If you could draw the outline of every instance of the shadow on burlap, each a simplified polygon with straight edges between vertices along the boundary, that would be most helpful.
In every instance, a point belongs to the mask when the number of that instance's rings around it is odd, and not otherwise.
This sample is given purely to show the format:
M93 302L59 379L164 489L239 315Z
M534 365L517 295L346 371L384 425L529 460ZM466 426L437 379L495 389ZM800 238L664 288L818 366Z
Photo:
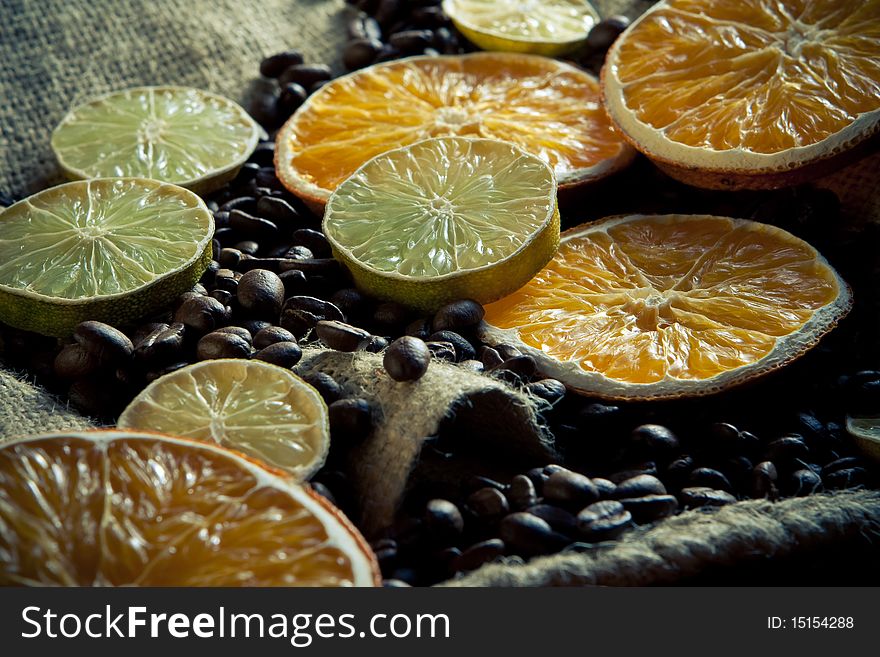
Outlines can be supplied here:
M242 100L262 56L291 47L303 50L308 61L337 65L344 35L343 0L157 0L147 3L129 0L0 0L0 128L0 190L19 198L60 180L49 146L50 131L72 105L93 95L124 87L149 84L181 84L201 87ZM737 574L728 583L757 583L746 576L766 573L771 584L778 564L798 562L798 555L819 556L819 572L833 575L835 554L857 567L874 562L873 577L878 578L875 545L880 535L880 492L849 492L775 502L743 501L712 513L692 511L627 535L621 542L537 559L527 564L514 560L487 566L450 584L493 586L587 585L642 585L700 581L701 574L723 570ZM426 476L455 478L456 472L429 472L423 467L425 442L451 413L487 446L519 454L525 462L542 462L553 457L553 444L541 424L535 401L504 384L442 364L433 364L428 377L418 384L395 384L384 375L375 356L309 352L298 370L322 370L339 378L348 392L369 398L380 411L376 431L350 455L349 468L361 501L361 523L371 534L389 523L407 489ZM0 369L0 442L17 435L90 426L90 422L18 376ZM827 184L840 194L852 215L876 217L878 181L871 163L832 177ZM632 17L653 4L646 0L597 0L601 14L624 13Z

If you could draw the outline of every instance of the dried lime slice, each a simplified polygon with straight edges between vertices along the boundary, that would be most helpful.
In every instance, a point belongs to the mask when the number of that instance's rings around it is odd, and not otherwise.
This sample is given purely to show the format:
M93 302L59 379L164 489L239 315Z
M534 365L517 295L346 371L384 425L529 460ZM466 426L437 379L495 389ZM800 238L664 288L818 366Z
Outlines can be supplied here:
M74 182L50 188L10 206L0 214L0 321L15 327L53 336L67 336L80 321L92 319L124 324L136 320L166 304L197 282L211 260L214 223L212 214L197 195L181 187L141 178L113 178Z
M587 0L444 0L443 9L463 35L476 45L485 50L516 52L555 56L570 52L586 41L589 32L600 16Z
M555 175L549 164L514 145L500 140L443 137L426 140L379 155L366 163L336 189L325 207L324 230L336 257L349 268L357 285L370 294L429 311L455 299L468 298L485 303L501 298L523 285L551 259L560 241Z
M261 133L260 127L239 105L224 97L193 88L179 87L138 87L101 96L71 110L54 131L50 144L67 176L73 179L129 176L151 178L180 185L204 194L223 185L234 177L255 148Z
M846 422L846 427L848 432L853 438L858 448L867 456L877 461L880 461L880 416L872 417L847 417Z
M122 413L118 421L119 428L147 430L213 443L242 452L304 480L320 468L326 458L330 443L327 407L318 392L289 370L257 360L219 359L199 362L158 378L141 392Z

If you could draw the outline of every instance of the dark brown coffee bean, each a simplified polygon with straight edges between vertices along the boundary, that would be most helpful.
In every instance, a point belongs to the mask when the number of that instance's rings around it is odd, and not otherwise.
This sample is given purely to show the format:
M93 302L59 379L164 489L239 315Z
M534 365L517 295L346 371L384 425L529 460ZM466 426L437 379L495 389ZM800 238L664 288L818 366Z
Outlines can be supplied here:
M147 372L146 377L147 382L151 382L162 376L179 370L190 365L191 363L187 361L179 361L166 366L160 369Z
M300 296L308 291L308 281L306 276L302 271L294 270L279 273L279 277L283 284L285 289L285 297L296 296Z
M753 469L750 493L753 498L775 498L776 494L776 488L775 484L778 478L778 474L777 469L773 463L769 461L764 461L756 465Z
M613 500L606 500L593 503L580 511L577 517L577 526L580 536L585 540L592 542L598 542L615 539L632 525L632 517L621 502Z
M253 337L255 335L264 329L272 327L272 323L259 319L247 318L249 319L237 320L237 324L248 331Z
M689 480L693 486L700 487L707 487L732 492L733 488L730 482L725 475L716 469L705 467L701 467L692 471L690 475Z
M816 473L809 469L799 469L790 476L786 491L791 495L800 497L809 495L818 492L822 486L822 478Z
M412 316L412 311L403 305L393 302L383 302L376 307L373 314L373 321L378 325L384 329L397 329L408 324Z
M628 479L645 474L654 476L658 475L656 463L652 461L647 461L626 469L615 472L607 477L613 483L618 484Z
M319 321L326 320L344 321L344 317L339 309L329 302L310 296L292 296L284 304L280 323L282 327L290 331L298 337L302 337L316 326Z
M219 212L229 213L233 210L238 210L248 212L252 210L256 205L257 199L253 196L240 196L231 199L222 204L219 209Z
M476 516L485 521L490 523L498 520L509 511L509 504L507 499L503 493L495 488L491 487L485 487L477 490L467 497L466 504L467 509Z
M864 485L868 480L868 471L863 467L851 467L834 471L825 477L824 481L826 489L836 489L853 488Z
M299 84L306 88L319 81L324 81L332 78L332 74L329 67L325 65L316 65L296 64L285 69L279 76L279 82L282 86L292 82Z
M302 350L296 342L277 342L264 347L252 355L253 359L262 361L289 369L296 365L300 360L302 356Z
M77 380L69 387L67 395L72 405L84 414L95 417L109 417L117 414L121 409L121 400L117 393L117 387L113 385L113 380L99 374L94 374Z
M373 425L373 413L371 405L363 398L347 398L335 401L328 406L330 428L334 439L341 438L350 443L364 439L371 432Z
M236 248L225 248L220 251L218 261L220 268L218 271L222 270L231 271L238 265L242 258L242 251ZM215 281L216 279L216 271L215 273Z
M407 325L404 330L404 334L427 341L430 334L431 334L430 321L426 318L419 318L414 320Z
M544 554L557 551L570 542L567 538L553 531L549 524L536 516L526 512L517 512L505 516L500 523L499 530L500 537L510 549L525 556Z
M101 365L121 364L131 359L134 351L134 347L130 339L123 333L117 329L105 323L90 320L82 322L75 327L73 334L74 340L93 355Z
M507 488L505 485L498 481L488 477L477 475L468 477L465 486L465 490L471 492L487 487L493 488L503 493Z
M431 359L431 353L423 340L409 336L402 336L391 343L385 351L383 359L383 365L391 378L397 381L413 381L422 377L427 370Z
M250 344L237 335L226 333L211 332L202 337L197 343L196 352L196 357L200 360L205 360L225 358L245 358L249 356L251 351Z
M483 345L479 348L478 355L483 363L486 370L490 370L501 364L503 360L497 350L491 347Z
M135 330L130 333L130 338L134 346L136 352L139 345L146 339L168 328L169 324L162 322L148 322L138 326Z
M255 255L260 247L258 243L252 240L247 240L236 243L233 249L237 249L240 253L250 255Z
M765 456L768 460L777 461L784 461L807 458L809 454L809 449L802 436L796 434L792 434L773 441L768 444L765 452Z
M329 375L323 372L313 371L301 375L301 378L316 389L328 405L343 397L344 392L339 383Z
M294 50L289 50L269 56L261 61L259 69L262 76L270 78L277 78L289 67L302 64L304 60L301 52Z
M293 244L304 246L310 250L317 258L327 258L331 257L331 249L329 243L323 233L318 231L306 228L301 228L293 232L292 237Z
M569 536L575 535L577 528L577 521L575 515L566 510L559 507L548 504L536 504L524 509L529 513L547 522L554 531Z
M337 351L348 352L352 352L357 350L361 342L369 338L370 334L364 330L339 321L319 321L315 328L318 338L322 340L326 346Z
M514 375L517 379L527 380L533 376L537 371L537 367L534 358L528 355L519 355L507 359L490 371L494 374L501 375L508 373Z
M506 344L501 344L493 346L494 348L502 358L502 361L516 357L522 355L522 352L516 347L512 345Z
M251 333L245 328L241 326L227 326L215 330L214 333L223 334L231 334L240 338L251 345L253 341Z
M517 475L511 479L506 495L513 510L520 511L524 510L537 503L537 495L534 484L530 478L525 475Z
M61 378L71 380L85 378L100 368L100 362L98 358L81 345L76 343L65 346L53 360L53 368L56 375Z
M281 256L281 257L293 259L308 260L313 259L314 255L309 249L303 246L292 246L289 248L285 249Z
M262 269L255 269L244 273L238 283L237 294L238 302L242 309L255 316L269 318L275 318L279 317L284 300L285 290L284 285L278 275L270 271Z
M506 546L502 540L496 538L487 540L474 544L463 551L460 557L455 560L452 564L453 569L458 572L466 572L474 570L485 564L493 561L504 555L506 551Z
M607 479L601 478L591 478L591 480L598 490L600 495L600 499L606 499L613 498L617 488L616 484Z
M840 470L856 467L863 467L863 460L857 457L844 457L835 460L825 465L822 469L821 474L824 476Z
M381 336L370 336L359 343L357 350L372 353L380 353L388 347L389 341L385 338Z
M366 67L373 63L381 50L383 45L381 41L364 38L357 38L349 42L346 46L343 52L343 64L347 70L352 71Z
M310 260L278 259L273 263L270 259L259 259L265 264L267 268L277 267L280 274L287 271L298 270L309 276L315 275L326 276L330 278L339 277L341 274L340 263L333 258L315 258Z
M335 292L330 298L331 303L337 306L350 321L354 318L360 317L367 311L370 304L369 299L363 295L360 291L355 288L344 288Z
M599 491L589 478L581 474L564 469L551 474L543 486L543 495L545 500L573 509L579 509L599 500Z
M257 349L262 349L276 343L283 342L296 342L295 336L287 330L277 326L269 326L258 331L253 338L253 346Z
M329 488L321 482L311 482L309 484L314 491L336 506L337 506L337 502ZM379 560L379 554L376 552L377 560ZM381 559L380 564L381 566Z
M237 209L231 211L229 215L229 224L232 229L243 235L252 236L254 239L270 241L276 238L279 232L278 226L270 220L261 217L257 217Z
M642 524L655 521L668 516L672 514L677 508L678 503L675 497L668 495L652 495L648 496L635 498L626 498L619 500L637 523Z
M284 199L272 196L263 196L257 201L256 208L256 212L259 216L264 217L270 220L279 227L291 227L298 224L301 220L301 218L297 211Z
M241 274L230 269L219 269L215 278L215 291L217 289L224 290L233 294L236 294ZM243 255L242 255L242 257L248 257Z
M432 341L430 340L425 343L429 350L433 359L452 363L456 362L457 356L454 345L452 343L443 341Z
M483 319L485 312L482 305L475 301L467 299L450 303L443 306L437 311L432 320L432 328L433 332L444 331L458 331L474 327Z
M174 322L182 324L200 335L210 332L228 323L229 317L228 308L212 297L197 297L186 300L176 311L174 317Z
M420 51L431 45L433 38L433 33L429 30L404 30L390 35L389 44L403 52L409 52Z
M465 360L458 364L462 369L479 374L483 373L484 369L482 362L478 360Z
M527 384L524 390L536 397L543 400L552 406L559 402L566 395L566 388L564 384L556 379L549 378Z
M683 484L689 480L690 474L696 465L694 459L689 455L685 455L673 461L667 466L665 480L670 483L676 488L680 488Z
M618 15L613 15L598 22L590 31L587 38L586 43L588 47L594 50L603 51L608 49L622 32L629 26L630 21L626 16Z
M672 453L679 449L679 440L671 430L664 426L656 424L646 424L635 428L631 435L633 442L643 447L651 453Z
M464 527L464 520L458 507L453 503L444 499L432 499L427 503L425 512L424 521L425 529L436 539L443 541L453 541L462 534Z
M681 490L679 494L679 500L684 508L696 508L714 506L723 506L737 501L733 495L726 491L714 489L707 487L689 487Z
M617 486L614 494L617 499L641 497L649 495L665 495L667 491L663 483L657 478L651 475L642 474L621 482Z
M281 116L289 116L304 103L308 96L308 91L300 84L293 82L289 82L282 87L278 99L277 113ZM263 182L266 174L258 173L256 178L257 183ZM273 183L267 186L274 186L274 180Z
M175 323L150 335L139 344L136 350L136 355L138 359L153 367L178 360L182 354L184 345L185 327L182 323Z

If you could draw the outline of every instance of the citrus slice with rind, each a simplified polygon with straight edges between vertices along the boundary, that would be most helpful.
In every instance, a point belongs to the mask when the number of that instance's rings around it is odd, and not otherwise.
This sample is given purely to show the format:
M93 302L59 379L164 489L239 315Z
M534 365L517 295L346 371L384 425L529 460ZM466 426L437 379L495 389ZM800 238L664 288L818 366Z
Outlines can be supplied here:
M105 177L144 177L177 184L203 194L218 188L233 178L254 150L262 132L260 127L239 105L224 97L194 88L169 86L133 88L100 96L72 109L52 133L51 145L60 165L70 179L83 179Z
M161 435L107 430L48 434L20 439L0 445L0 585L131 586L372 586L380 583L376 559L364 540L343 514L305 486L237 453L214 446Z
M603 93L609 113L628 140L672 176L696 185L719 188L764 188L792 184L831 172L869 146L867 141L880 130L880 0L826 0L805 3L800 0L666 0L655 5L632 24L610 49L603 72Z
M575 50L585 42L592 26L599 21L599 15L587 0L443 0L443 9L455 26L467 39L484 50L528 53L549 56L558 56Z
M847 431L852 437L856 445L862 453L874 460L880 462L880 416L868 417L848 417L846 419L846 425Z
M650 399L701 395L716 392L781 367L806 352L849 311L852 301L848 286L815 248L779 228L746 220L700 215L630 215L609 218L565 231L555 259L521 290L487 307L482 337L491 344L512 343L536 358L542 371L576 390L601 397Z
M154 431L218 444L257 458L275 468L283 470L304 481L323 465L329 449L329 422L326 404L316 390L289 370L262 361L237 359L218 359L196 363L159 377L138 394L123 411L118 420L118 428Z
M213 216L203 201L189 190L159 181L135 178L110 178L69 183L44 190L7 208L0 215L0 321L19 328L53 336L67 336L79 322L90 319L106 321L118 325L132 322L160 308L197 283L212 258Z
M316 209L321 209L335 188L368 160L384 152L432 137L455 136L494 138L509 141L538 156L552 166L562 189L573 188L603 178L630 163L635 153L613 129L600 101L598 83L588 72L546 57L508 53L476 53L462 56L418 57L378 64L337 79L322 87L303 104L277 134L275 161L277 174L286 187Z
M428 311L456 299L471 298L483 303L498 299L523 285L550 260L558 245L560 220L556 200L556 184L552 169L542 160L505 141L441 136L376 156L340 185L327 203L323 226L336 258L348 267L358 287L369 294Z

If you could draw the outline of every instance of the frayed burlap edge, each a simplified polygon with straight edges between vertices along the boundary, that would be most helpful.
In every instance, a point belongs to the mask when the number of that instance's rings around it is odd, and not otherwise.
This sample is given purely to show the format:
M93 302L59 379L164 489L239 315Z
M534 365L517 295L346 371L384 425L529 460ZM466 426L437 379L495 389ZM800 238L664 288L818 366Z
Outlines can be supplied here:
M517 561L489 564L470 574L442 584L446 586L506 587L563 586L638 586L672 584L699 575L707 569L784 558L800 551L819 550L856 537L868 542L880 544L880 491L847 491L779 501L745 501L723 507L712 513L690 511L666 520L647 530L632 532L619 542L587 552L566 552L525 562Z
M16 437L70 429L87 429L95 426L90 420L77 413L51 394L12 372L0 370L0 444Z

